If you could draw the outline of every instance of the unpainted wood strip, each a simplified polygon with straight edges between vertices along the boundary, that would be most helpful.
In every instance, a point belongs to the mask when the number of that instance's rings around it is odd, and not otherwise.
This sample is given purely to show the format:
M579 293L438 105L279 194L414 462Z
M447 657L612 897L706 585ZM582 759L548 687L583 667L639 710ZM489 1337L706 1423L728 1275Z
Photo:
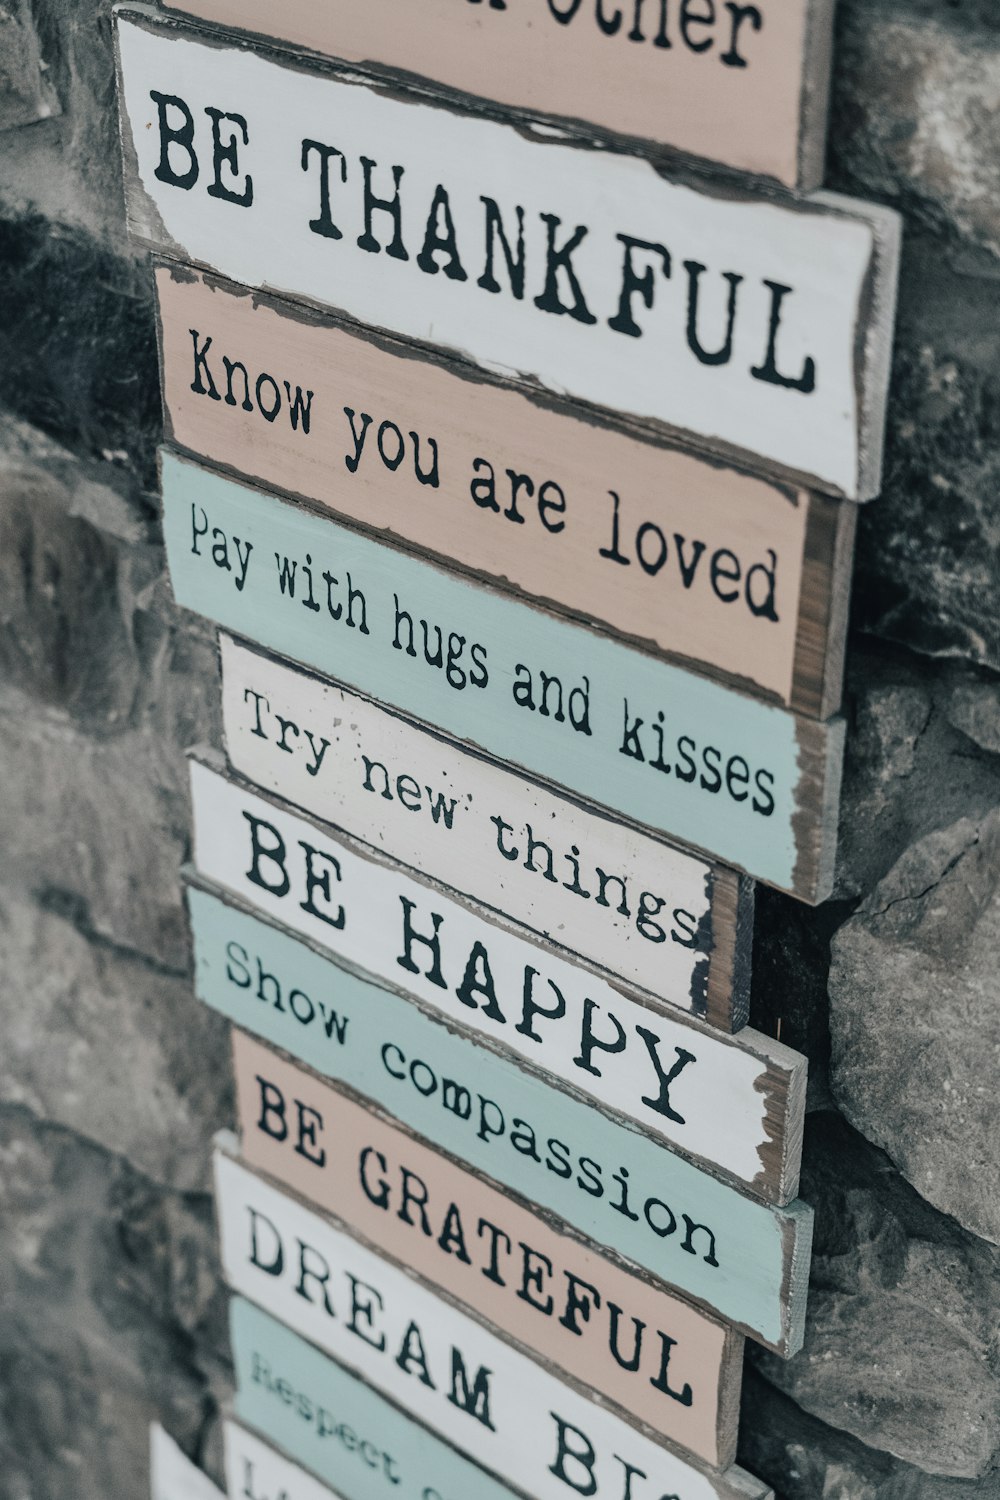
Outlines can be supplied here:
M755 883L748 877L720 866L714 869L710 877L712 912L712 946L708 961L705 1020L722 1030L738 1032L746 1025L749 1016L755 895Z

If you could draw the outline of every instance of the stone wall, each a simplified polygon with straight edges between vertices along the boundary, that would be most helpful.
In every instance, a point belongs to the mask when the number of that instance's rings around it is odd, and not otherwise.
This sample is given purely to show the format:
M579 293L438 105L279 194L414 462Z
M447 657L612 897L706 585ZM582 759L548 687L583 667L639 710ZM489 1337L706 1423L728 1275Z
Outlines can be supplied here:
M125 243L108 5L90 0L2 0L0 33L0 849L0 1500L132 1500L146 1494L147 1422L159 1416L192 1455L218 1475L218 1408L228 1392L224 1315L208 1192L208 1141L232 1116L223 1024L192 1000L178 878L189 830L183 748L218 740L216 666L209 631L174 608L163 570L154 486L159 400L148 273ZM828 184L904 211L906 237L885 495L862 514L845 710L850 732L836 899L814 913L764 891L758 898L753 1021L812 1057L804 1195L818 1210L807 1347L788 1365L755 1350L749 1356L740 1459L787 1500L983 1500L1000 1497L1000 1147L995 1089L1000 1052L1000 199L1000 19L995 0L841 0Z

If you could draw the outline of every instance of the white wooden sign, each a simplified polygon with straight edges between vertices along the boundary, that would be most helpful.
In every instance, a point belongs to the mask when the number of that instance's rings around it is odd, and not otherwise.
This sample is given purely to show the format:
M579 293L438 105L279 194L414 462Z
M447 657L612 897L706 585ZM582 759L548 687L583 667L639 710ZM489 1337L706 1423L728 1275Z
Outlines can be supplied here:
M679 1500L732 1500L766 1496L768 1488L737 1468L719 1476L655 1442L541 1366L398 1267L248 1171L225 1151L215 1156L216 1198L223 1266L230 1286L346 1365L475 1460L535 1500L565 1500L566 1489L615 1500L621 1493L623 1467L630 1476L632 1500L655 1500L672 1493Z
M251 285L300 296L476 364L632 417L717 452L779 469L829 492L860 500L878 491L898 246L898 219L887 210L824 194L807 201L778 201L664 180L648 161L557 143L551 135L499 123L264 51L249 52L136 7L118 11L124 146L131 231L156 249ZM262 376L261 398L277 410L282 372Z
M226 1500L221 1491L183 1452L174 1440L159 1423L152 1423L150 1430L150 1486L151 1500Z
M658 1010L664 1003L729 1031L746 1022L752 926L752 886L734 872L664 843L556 794L357 695L247 648L223 634L220 639L224 733L229 762L242 775L417 871L476 900L647 993Z
M448 1022L487 1041L662 1141L742 1182L767 1201L787 1203L798 1187L806 1060L758 1034L744 1032L735 1040L649 1010L645 1005L430 886L220 775L209 761L191 761L195 863L200 874L370 975L407 991Z
M337 1495L305 1470L243 1426L229 1419L224 1424L228 1500L339 1500Z

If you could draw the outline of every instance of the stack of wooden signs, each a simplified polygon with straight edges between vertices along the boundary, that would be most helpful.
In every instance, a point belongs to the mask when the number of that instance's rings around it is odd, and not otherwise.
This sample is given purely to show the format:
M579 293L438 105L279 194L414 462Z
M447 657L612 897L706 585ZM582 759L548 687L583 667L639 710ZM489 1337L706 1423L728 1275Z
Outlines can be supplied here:
M130 230L155 256L167 440L161 459L164 534L176 600L219 625L225 753L191 753L195 861L187 885L198 996L232 1021L240 1136L216 1143L217 1204L238 1391L226 1435L230 1496L415 1500L732 1499L771 1493L735 1463L744 1337L789 1358L801 1347L812 1211L797 1199L807 1060L746 1025L755 879L816 904L831 890L844 727L838 713L856 505L877 491L898 255L898 220L885 210L819 191L833 0L188 0L189 17L130 4L116 18Z

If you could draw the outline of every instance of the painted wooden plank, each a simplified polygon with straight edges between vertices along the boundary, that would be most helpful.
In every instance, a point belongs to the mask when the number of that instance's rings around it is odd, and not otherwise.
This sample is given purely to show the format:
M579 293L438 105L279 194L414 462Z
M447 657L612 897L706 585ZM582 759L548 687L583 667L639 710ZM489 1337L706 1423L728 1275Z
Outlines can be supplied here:
M728 1031L739 1030L747 1019L753 903L753 884L731 871L672 847L544 789L364 699L246 648L224 634L220 641L224 735L230 763L238 773L428 877L475 899L618 979L644 990L656 1009L680 1010Z
M600 1113L428 1017L416 1005L339 966L301 941L206 891L189 891L196 960L196 990L204 1002L328 1076L343 1077L349 1067L351 1088L424 1138L537 1208L549 1211L605 1251L651 1273L659 1282L784 1354L801 1347L812 1225L812 1211L800 1202L779 1210L742 1195L646 1137L613 1127ZM341 1043L335 1020L343 1009L349 1017L350 1042Z
M117 11L130 229L150 246L248 285L304 297L366 323L646 424L724 455L750 459L851 499L868 497L878 490L898 247L899 219L888 210L829 195L777 201L703 180L667 181L645 160L558 142L552 135L493 121L260 48L251 52L137 6Z
M336 1489L344 1500L383 1500L390 1494L401 1500L515 1500L514 1492L344 1368L256 1306L237 1296L230 1303L229 1331L237 1389L234 1408L239 1419ZM281 1500L280 1493L251 1500ZM301 1500L320 1500L308 1490Z
M223 1425L229 1500L344 1500L342 1493L330 1489L276 1448L265 1442L239 1423L228 1418ZM350 1461L347 1456L358 1452L358 1434L354 1433L354 1447L349 1436L345 1445L345 1463Z
M585 798L814 903L831 888L843 745L843 720L820 724L748 697L346 529L338 524L166 453L162 455L163 521L169 569L177 602L262 645Z
M422 0L418 12L408 0L366 0L360 7L349 0L286 0L279 9L263 0L166 0L167 5L209 22L242 29L359 65L409 77L515 108L533 119L555 117L654 143L802 189L818 187L822 179L831 46L832 0L757 0L753 5L700 6L688 0L644 6L644 0L608 5L583 0Z
M478 1177L240 1031L233 1030L233 1060L244 1161L335 1216L353 1232L489 1322L551 1368L608 1399L620 1413L638 1421L651 1436L665 1438L714 1467L727 1467L735 1458L743 1352L742 1336L569 1236ZM295 1122L308 1122L311 1145L306 1149ZM668 1379L660 1379L663 1352L668 1353Z
M151 1500L226 1500L221 1490L191 1461L159 1423L152 1423L150 1429L150 1486Z
M681 1500L725 1500L764 1495L768 1488L739 1469L721 1475L655 1441L553 1373L418 1279L247 1168L229 1151L217 1149L214 1160L217 1217L224 1274L230 1287L347 1367L476 1462L534 1500L562 1500L566 1487L584 1485L596 1495L617 1493L620 1464L632 1472L637 1490L653 1500L671 1491ZM528 1295L540 1295L536 1283L529 1283Z
M856 507L766 480L594 424L573 407L555 409L517 388L497 386L445 362L415 364L411 347L373 335L301 304L290 304L172 263L156 268L165 422L173 442L229 471L329 508L336 514L507 584L568 614L603 625L678 662L688 663L815 717L826 718L839 707Z
M806 1077L806 1059L754 1033L733 1040L645 1007L640 1000L570 964L385 861L218 774L211 764L193 761L191 767L195 859L200 874L363 972L410 994L433 1013L602 1107L609 1117L735 1179L766 1201L786 1203L797 1191Z

